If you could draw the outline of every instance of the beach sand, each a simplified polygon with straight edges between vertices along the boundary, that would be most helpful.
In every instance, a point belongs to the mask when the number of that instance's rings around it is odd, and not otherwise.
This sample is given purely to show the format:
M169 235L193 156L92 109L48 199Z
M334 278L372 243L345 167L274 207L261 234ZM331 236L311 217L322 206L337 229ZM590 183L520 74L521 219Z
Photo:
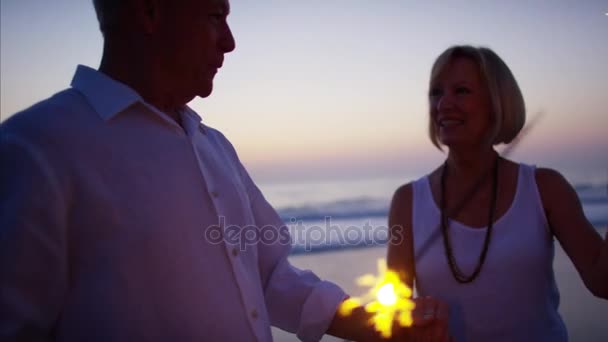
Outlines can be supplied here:
M575 342L608 342L608 301L594 297L586 288L570 260L558 243L556 243L554 265L555 276L561 295L560 312L568 330L569 340ZM289 261L298 268L313 270L320 278L329 280L338 284L348 293L359 296L363 291L353 283L358 276L368 273L376 274L376 263L378 258L384 258L386 251L385 247L372 247L357 249L291 256ZM273 335L276 342L298 341L296 336L273 327ZM342 340L327 335L321 340L326 342ZM600 233L604 236L606 230L601 228Z

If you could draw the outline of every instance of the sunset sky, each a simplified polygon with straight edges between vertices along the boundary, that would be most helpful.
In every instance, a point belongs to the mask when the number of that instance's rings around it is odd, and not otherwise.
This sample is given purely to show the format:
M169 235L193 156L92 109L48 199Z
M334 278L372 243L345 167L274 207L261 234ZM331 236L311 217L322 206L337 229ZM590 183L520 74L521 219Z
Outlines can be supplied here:
M267 181L420 175L429 171L442 160L443 155L433 147L426 136L428 72L435 57L450 45L464 43L491 47L506 61L520 83L527 105L529 117L540 111L546 113L538 125L524 138L513 156L516 160L557 168L573 181L608 182L608 1L423 1L387 0L321 0L299 1L273 0L233 0L229 21L238 46L226 59L216 78L214 93L208 99L196 99L190 105L200 113L206 123L223 131L232 142L256 180ZM91 1L73 0L1 0L1 113L2 119L68 86L77 63L98 67L102 43Z

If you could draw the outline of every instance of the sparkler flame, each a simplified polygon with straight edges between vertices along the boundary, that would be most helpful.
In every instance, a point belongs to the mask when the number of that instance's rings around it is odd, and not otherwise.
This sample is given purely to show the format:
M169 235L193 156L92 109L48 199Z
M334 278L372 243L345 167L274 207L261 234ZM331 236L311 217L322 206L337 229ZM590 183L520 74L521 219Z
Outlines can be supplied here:
M379 288L377 295L378 299L378 301L383 305L393 305L397 302L397 298L394 292L394 287L392 284L388 283Z
M370 288L367 293L360 297L352 297L344 301L339 308L338 312L342 315L350 315L355 308L362 306L363 303L367 303L364 307L366 312L373 314L369 321L381 335L383 337L390 338L392 334L392 326L394 321L401 326L408 327L412 325L412 311L416 304L411 300L412 294L412 290L405 284L400 279L397 273L391 270L388 270L384 259L379 259L377 263L378 275L367 274L360 277L356 280L358 285Z

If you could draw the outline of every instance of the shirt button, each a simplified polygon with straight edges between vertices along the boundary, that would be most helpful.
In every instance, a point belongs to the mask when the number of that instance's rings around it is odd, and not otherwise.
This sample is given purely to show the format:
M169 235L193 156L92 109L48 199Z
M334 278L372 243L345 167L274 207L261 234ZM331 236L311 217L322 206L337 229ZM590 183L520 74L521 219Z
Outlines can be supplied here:
M232 255L236 257L238 254L238 250L236 247L232 249Z
M211 195L213 198L217 198L219 195L219 193L215 191L213 191L212 190Z
M256 309L253 309L251 312L251 316L253 319L257 319L258 317L258 313Z

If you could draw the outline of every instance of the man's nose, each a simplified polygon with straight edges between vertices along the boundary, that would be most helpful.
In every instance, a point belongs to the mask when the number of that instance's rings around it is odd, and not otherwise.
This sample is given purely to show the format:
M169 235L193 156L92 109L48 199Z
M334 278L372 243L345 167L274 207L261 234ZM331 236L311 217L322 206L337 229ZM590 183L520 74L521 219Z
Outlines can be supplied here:
M220 41L220 47L223 53L228 53L234 50L236 46L235 40L233 35L229 26L226 23L226 27L224 32Z

